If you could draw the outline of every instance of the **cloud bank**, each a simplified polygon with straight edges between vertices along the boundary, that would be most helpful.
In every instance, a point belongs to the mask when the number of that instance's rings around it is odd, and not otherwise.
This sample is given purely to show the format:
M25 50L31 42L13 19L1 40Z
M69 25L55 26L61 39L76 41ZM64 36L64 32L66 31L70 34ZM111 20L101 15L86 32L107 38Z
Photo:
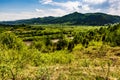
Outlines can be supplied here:
M118 0L62 0L58 2L57 0L38 0L39 5L41 5L45 8L44 9L40 7L35 8L34 11L15 13L14 12L10 13L8 13L0 12L0 21L12 20L25 19L37 17L52 16L62 16L73 12L77 12L75 11L82 13L90 13L99 12L106 13L114 15L120 15L120 1Z
M45 6L48 5L52 6L57 7L62 10L66 11L66 13L69 13L77 11L77 12L86 13L93 12L91 13L96 12L100 12L107 13L115 15L120 15L120 1L118 0L76 0L72 1L74 0L69 0L61 2L59 2L52 0L41 0L43 1L39 2Z

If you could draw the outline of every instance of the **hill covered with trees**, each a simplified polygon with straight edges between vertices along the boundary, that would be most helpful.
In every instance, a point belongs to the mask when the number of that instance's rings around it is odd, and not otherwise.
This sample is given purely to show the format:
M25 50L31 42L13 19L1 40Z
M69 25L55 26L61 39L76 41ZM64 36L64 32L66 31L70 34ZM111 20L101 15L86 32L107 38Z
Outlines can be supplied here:
M11 25L16 24L64 24L79 25L103 25L116 23L120 22L120 16L116 16L102 13L88 13L84 14L76 12L60 17L52 17L52 16L40 18L35 18L23 20L11 21L0 22L2 24L13 24Z

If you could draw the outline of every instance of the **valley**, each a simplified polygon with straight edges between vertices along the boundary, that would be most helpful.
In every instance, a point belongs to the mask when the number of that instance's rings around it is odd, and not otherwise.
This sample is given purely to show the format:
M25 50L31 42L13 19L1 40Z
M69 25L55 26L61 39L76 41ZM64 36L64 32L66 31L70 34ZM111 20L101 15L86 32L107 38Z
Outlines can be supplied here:
M45 25L25 25L21 24L23 25L1 25L0 28L0 60L0 79L3 80L9 80L7 79L14 80L46 80L119 80L120 78L120 46L119 40L120 32L120 24L116 24L105 26L91 26L69 25L53 24Z

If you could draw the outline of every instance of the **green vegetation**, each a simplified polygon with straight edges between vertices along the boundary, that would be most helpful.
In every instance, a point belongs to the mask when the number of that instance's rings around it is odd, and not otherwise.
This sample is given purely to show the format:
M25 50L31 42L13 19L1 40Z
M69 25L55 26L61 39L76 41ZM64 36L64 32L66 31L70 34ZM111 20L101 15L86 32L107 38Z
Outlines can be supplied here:
M120 16L111 15L103 13L87 13L83 14L81 13L75 12L67 15L65 15L61 17L52 17L52 16L40 18L35 18L23 20L11 21L0 22L2 24L13 24L11 25L20 24L61 24L76 25L96 25L100 26L104 25L109 24L119 23L120 21Z
M120 80L120 41L119 43L120 37L120 24L117 24L105 26L85 26L63 25L58 24L50 25L27 25L21 24L23 25L0 25L0 80Z

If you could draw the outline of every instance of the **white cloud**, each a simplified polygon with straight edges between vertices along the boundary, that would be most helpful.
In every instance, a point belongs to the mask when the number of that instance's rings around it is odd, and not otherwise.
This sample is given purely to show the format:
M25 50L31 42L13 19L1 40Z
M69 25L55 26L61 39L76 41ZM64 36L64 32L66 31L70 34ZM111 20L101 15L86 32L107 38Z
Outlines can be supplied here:
M10 13L0 12L0 21L6 21L13 20L26 19L37 17L39 16L39 13L33 12L28 12L14 13Z
M62 16L66 14L67 12L66 11L59 8L55 9L50 9L44 10L40 9L36 9L37 12L41 14L40 15L41 17L48 16Z
M120 1L118 0L110 0L108 1L110 5L110 8L119 9L120 9Z
M59 9L49 9L45 10L39 9L35 9L35 11L33 12L28 12L14 13L8 13L0 12L0 21L5 21L14 20L27 19L32 18L43 17L52 16L56 16L56 17L65 15L67 12L64 10L57 8Z
M83 5L82 8L84 10L89 11L90 9L89 5Z
M64 2L57 2L53 1L49 3L43 5L50 5L54 7L58 7L64 11L65 12L69 13L76 12L76 11L79 12L83 13L90 12L98 12L102 10L100 9L96 9L96 10L90 5L96 5L104 3L106 0L84 0L78 1L80 0L70 1L71 0ZM42 4L43 4L43 3L42 2ZM58 12L59 12L59 11L58 10Z
M53 2L52 0L41 0L43 1L39 0L39 2L43 4L47 4Z
M54 12L54 16L61 16L65 15L67 12L64 10L57 8L59 9L50 9L49 11L53 14ZM55 14L56 14L57 15L55 15Z
M61 2L57 2L51 1L53 2L45 3L47 4L58 7L65 9L63 10L72 11L78 11L79 10L79 6L82 4L78 1L73 1ZM43 4L44 4L44 3L43 2Z
M85 0L83 1L89 4L101 4L107 1L108 0Z
M59 6L64 8L70 11L78 11L79 9L79 5L80 7L81 3L77 1L67 1L69 2L59 3L55 2L51 5Z
M42 12L41 13L45 11L41 9L34 9L38 12Z
M110 0L108 1L110 5L110 6L108 10L107 9L107 13L116 15L120 15L120 1L118 0Z
M116 10L116 9L111 8L109 9L108 9L107 13L115 15L119 15L120 17L120 10Z

